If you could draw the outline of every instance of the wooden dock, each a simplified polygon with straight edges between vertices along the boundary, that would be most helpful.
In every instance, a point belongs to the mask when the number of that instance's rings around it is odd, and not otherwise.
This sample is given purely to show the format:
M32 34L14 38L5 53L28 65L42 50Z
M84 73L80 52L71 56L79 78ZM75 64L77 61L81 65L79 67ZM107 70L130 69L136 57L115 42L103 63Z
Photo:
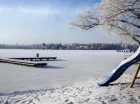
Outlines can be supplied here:
M8 59L4 58L0 58L0 62L7 63L15 64L20 65L28 66L35 67L43 67L47 65L47 63L34 62L28 61L18 60L14 59L10 59L6 58Z
M39 61L46 60L54 60L58 57L18 57L16 58L8 58L10 59L23 60L28 60L32 61L41 60Z

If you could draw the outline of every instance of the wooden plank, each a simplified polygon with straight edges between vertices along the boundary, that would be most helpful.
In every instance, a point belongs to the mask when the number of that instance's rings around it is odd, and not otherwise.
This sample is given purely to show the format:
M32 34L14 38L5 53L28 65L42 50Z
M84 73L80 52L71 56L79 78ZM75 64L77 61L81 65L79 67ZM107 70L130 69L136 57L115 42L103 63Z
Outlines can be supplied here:
M39 63L33 62L23 61L19 60L7 59L0 59L0 62L8 63L21 65L30 66L36 67L37 66L42 66L42 67L48 64L46 63L41 63L37 62Z
M9 58L12 59L25 60L32 60L30 61L35 60L48 60L53 59L54 60L58 57L20 57L18 58Z

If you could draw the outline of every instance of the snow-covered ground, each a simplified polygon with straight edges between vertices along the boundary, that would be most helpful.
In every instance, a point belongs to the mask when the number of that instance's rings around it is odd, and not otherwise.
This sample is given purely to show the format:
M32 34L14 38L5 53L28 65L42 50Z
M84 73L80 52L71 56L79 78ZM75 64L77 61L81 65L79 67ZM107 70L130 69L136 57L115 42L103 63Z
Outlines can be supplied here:
M124 53L113 51L94 51L68 50L67 51L61 50L0 50L0 57L31 57L36 56L36 53L39 53L40 56L51 57L57 56L57 61L43 61L48 63L47 67L41 68L36 68L24 66L14 65L12 64L0 63L0 104L17 104L22 104L20 103L31 104L74 104L81 103L88 104L92 104L96 103L103 104L109 103L118 104L123 104L120 102L127 103L131 103L131 98L133 103L139 103L140 99L139 93L136 90L139 88L130 89L128 84L121 84L113 86L105 87L98 87L96 83L99 80L103 80L119 63L123 60L126 53ZM124 74L118 81L122 83L130 82L132 78L132 74ZM136 65L134 65L128 69L126 73L133 73L136 69ZM133 97L133 93L135 93L134 95Z

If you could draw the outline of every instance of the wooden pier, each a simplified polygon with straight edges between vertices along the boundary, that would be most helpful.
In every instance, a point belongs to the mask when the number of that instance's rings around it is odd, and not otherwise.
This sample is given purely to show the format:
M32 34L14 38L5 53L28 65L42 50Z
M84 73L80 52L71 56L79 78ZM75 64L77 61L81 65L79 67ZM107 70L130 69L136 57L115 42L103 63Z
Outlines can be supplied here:
M14 59L10 59L6 58L8 59L4 58L0 58L0 62L7 63L15 64L20 65L28 66L35 67L43 67L47 65L47 63L34 62L28 61L18 60Z
M8 58L10 59L23 60L28 60L32 61L41 60L39 61L46 60L54 60L58 57L19 57L17 58Z

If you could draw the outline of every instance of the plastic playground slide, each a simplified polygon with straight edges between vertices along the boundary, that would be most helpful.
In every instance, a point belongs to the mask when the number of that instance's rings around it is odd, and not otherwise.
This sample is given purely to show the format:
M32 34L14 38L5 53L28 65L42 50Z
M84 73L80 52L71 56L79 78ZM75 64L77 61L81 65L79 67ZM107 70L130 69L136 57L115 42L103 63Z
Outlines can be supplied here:
M136 63L140 61L140 46L135 53L133 55L126 59L121 62L116 69L113 70L103 82L98 82L98 86L108 86L109 84L110 83L116 80L125 72L127 68Z

